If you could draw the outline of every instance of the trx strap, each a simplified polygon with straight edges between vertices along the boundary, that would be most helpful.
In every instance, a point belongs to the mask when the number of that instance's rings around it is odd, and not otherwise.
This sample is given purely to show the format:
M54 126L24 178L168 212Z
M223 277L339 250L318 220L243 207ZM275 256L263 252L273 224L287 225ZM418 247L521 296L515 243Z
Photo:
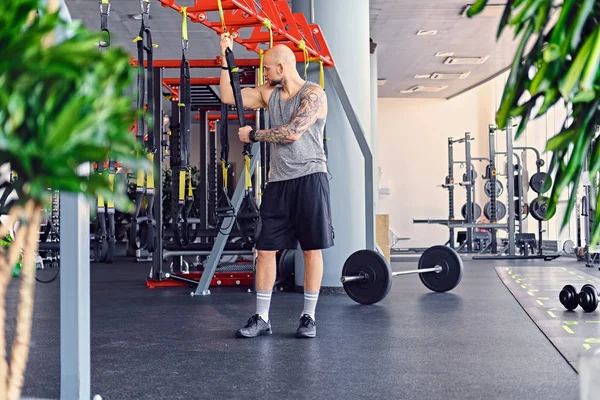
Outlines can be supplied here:
M253 245L260 232L261 224L258 207L254 199L250 171L251 160L252 156L252 144L246 143L243 148L243 153L245 161L245 195L235 220L240 234L247 244ZM228 67L229 75L235 101L239 124L240 128L246 126L245 112L242 99L239 70L236 65L234 54L228 47L225 54Z
M109 48L111 44L111 37L110 32L108 28L108 19L110 11L110 5L109 0L100 0L101 26L101 32L103 32L105 40L101 40L99 44L100 48Z
M228 159L229 155L228 119L228 107L226 103L221 103L221 118L219 122L220 139L221 147L221 158L220 156L222 175L222 182L223 184L220 196L218 197L217 204L215 211L215 219L220 232L224 232L228 230L230 226L221 230L220 227L224 218L235 216L235 211L228 195L228 173L230 166Z
M115 234L115 215L114 202L110 200L107 204L103 196L98 196L97 201L97 224L93 249L95 262L112 263L114 258L114 250L116 241ZM110 48L111 42L109 26L109 15L111 6L108 0L99 0L101 22L100 24L103 37L98 44L101 49L106 49ZM114 175L116 171L115 167L116 163L114 160L109 160L108 176L110 191L114 190ZM96 171L99 175L104 175L105 170L102 162L98 164Z
M187 247L190 243L194 242L199 232L200 227L198 213L194 206L194 201L192 181L192 172L190 167L191 143L191 78L189 62L186 55L188 47L187 14L187 7L181 7L182 21L182 57L180 65L179 108L180 123L179 136L180 141L179 148L178 201L177 208L173 217L173 230L175 241L181 248ZM190 218L192 210L195 218ZM191 224L195 224L195 229L191 229Z
M138 171L136 181L136 195L135 202L136 208L129 235L130 244L136 249L145 249L151 253L155 250L155 236L156 223L153 213L155 191L154 186L154 170L150 169L147 178L143 170ZM138 66L137 85L138 89L137 98L137 107L139 111L143 111L153 116L154 109L153 86L153 48L157 46L152 43L152 38L149 26L149 11L150 7L149 0L141 0L141 22L139 34L134 40L137 44ZM145 125L145 116L141 112L137 122L136 139L145 145L147 156L150 162L154 165L154 154L155 150L153 124ZM145 196L146 200L145 216L140 216ZM145 55L147 59L147 70L144 65Z

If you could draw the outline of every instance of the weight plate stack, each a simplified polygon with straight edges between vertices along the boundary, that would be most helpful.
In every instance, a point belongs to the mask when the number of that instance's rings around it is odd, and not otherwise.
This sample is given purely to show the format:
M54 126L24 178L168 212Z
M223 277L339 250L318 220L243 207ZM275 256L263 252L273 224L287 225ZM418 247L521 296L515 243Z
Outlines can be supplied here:
M533 218L539 221L550 220L554 215L554 213L548 214L547 210L547 206L548 198L544 196L540 196L532 201L530 204L529 211Z
M496 201L496 220L498 221L504 218L506 215L507 210L505 205L501 202L500 201ZM492 205L491 202L492 201L488 201L484 207L484 214L487 219L491 220Z

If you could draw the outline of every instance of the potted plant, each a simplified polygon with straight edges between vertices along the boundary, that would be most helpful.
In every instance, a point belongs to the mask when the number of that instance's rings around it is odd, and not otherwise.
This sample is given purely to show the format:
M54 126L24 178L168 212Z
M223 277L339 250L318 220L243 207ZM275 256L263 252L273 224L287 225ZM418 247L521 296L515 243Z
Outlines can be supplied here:
M0 246L0 398L14 400L19 399L29 350L34 295L35 271L34 257L37 252L41 216L53 190L82 194L92 201L99 195L113 199L117 208L131 211L131 204L122 185L111 190L107 177L97 174L79 175L79 166L102 162L108 158L116 159L129 168L150 170L151 166L145 157L143 148L128 131L136 118L135 102L130 93L135 71L130 67L129 57L123 49L115 48L99 52L97 45L102 35L86 29L79 24L63 22L58 15L58 0L49 0L45 7L37 0L12 0L3 4L0 16L0 84L0 165L8 163L18 178L5 186L3 190L14 190L19 198L4 207L2 214L8 214L7 222L0 226L0 238L11 232L12 240L8 247ZM5 298L13 267L21 259L22 264L15 336L10 353L10 360L6 360L5 327ZM56 40L57 29L69 33L63 41ZM13 229L19 222L19 230Z
M598 69L600 65L600 8L596 0L566 0L559 2L548 0L508 0L498 27L497 38L510 27L519 43L503 93L502 100L496 115L496 123L501 130L508 125L511 117L519 124L516 133L517 139L524 131L529 121L542 116L553 106L560 103L564 104L568 111L560 132L547 141L546 150L553 152L548 174L556 172L546 214L553 215L561 192L572 184L575 189L570 196L561 228L566 227L576 201L577 191L586 157L589 161L589 173L593 182L600 169L600 145L595 139L600 121L600 76ZM600 203L593 206L596 211L592 229L592 245L597 244L600 237ZM477 0L467 11L468 17L474 17L487 6L489 0Z

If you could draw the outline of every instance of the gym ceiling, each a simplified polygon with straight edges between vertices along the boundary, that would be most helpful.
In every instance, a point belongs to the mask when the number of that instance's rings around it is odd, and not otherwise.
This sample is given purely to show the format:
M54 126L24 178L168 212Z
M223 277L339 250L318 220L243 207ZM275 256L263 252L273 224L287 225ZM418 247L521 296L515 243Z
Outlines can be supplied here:
M507 69L511 62L516 44L508 31L496 42L496 32L503 6L490 5L484 13L473 19L467 18L464 11L474 1L454 0L370 0L370 17L371 37L377 45L378 59L379 97L404 98L451 98L490 79ZM154 41L158 46L154 58L179 60L181 56L181 16L171 8L163 8L158 1L151 0L151 27ZM137 53L133 40L138 34L140 22L135 16L140 13L140 0L113 0L111 4L110 23L113 45L122 45L133 55ZM215 58L219 53L219 39L215 32L201 24L189 23L189 58ZM82 20L85 26L94 30L100 30L100 20L98 0L65 0L73 18ZM211 69L194 69L193 76L216 76L216 72ZM243 58L253 58L257 56L236 44L234 48ZM165 71L165 77L178 76L178 70ZM182 5L194 3L190 0L177 2Z

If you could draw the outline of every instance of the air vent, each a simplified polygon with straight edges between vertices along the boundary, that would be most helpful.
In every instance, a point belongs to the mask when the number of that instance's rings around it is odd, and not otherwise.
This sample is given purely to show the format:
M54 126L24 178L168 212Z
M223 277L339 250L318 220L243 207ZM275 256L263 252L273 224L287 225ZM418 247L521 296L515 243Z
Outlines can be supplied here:
M438 31L436 30L421 30L417 31L416 35L421 36L430 36L437 35Z
M464 79L469 76L471 72L469 71L470 72L460 73L434 73L431 75L431 79L440 80Z
M405 90L401 91L401 93L435 93L440 91L448 87L447 85L431 86L417 85Z
M444 62L444 64L455 65L479 65L485 63L489 58L489 54L488 56L480 57L448 57Z
M428 79L432 76L429 74L419 74L414 76L415 79Z

